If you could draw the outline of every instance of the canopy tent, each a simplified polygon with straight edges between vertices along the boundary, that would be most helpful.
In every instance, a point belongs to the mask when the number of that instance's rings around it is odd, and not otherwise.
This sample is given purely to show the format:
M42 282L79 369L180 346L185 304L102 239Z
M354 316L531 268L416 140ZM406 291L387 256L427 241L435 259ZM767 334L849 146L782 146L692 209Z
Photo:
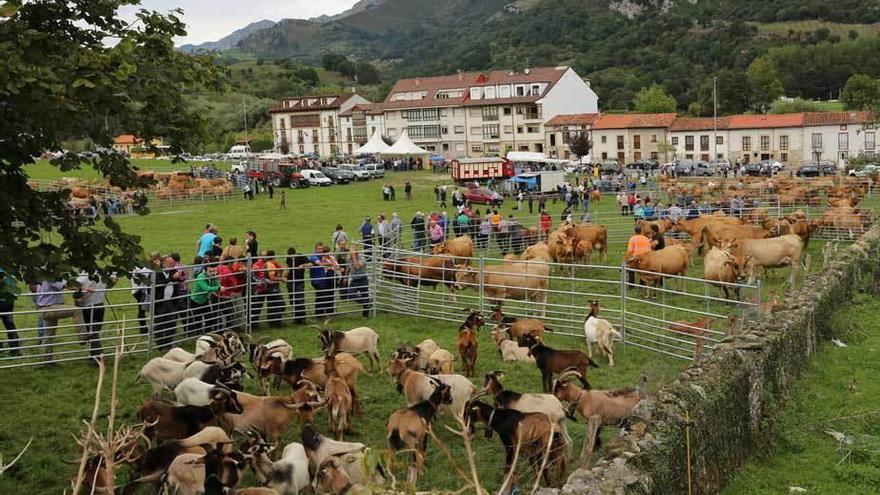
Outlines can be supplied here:
M391 148L383 140L381 135L378 131L373 133L373 134L369 141L354 151L354 155L383 154L387 154Z
M406 132L405 129L400 137L387 151L382 154L386 155L407 156L431 156L430 152L418 146L411 141Z
M528 189L537 189L537 178L535 174L523 174L510 179L515 183L522 183L527 185Z

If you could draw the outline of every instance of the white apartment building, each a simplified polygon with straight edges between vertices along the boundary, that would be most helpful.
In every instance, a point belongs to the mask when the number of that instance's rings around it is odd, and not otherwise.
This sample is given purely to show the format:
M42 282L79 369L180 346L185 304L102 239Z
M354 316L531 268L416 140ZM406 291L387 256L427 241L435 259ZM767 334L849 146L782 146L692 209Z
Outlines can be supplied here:
M673 156L663 145L667 140L668 129L676 119L676 113L664 113L662 114L601 114L592 126L593 149L592 154L593 161L612 160L617 160L621 165L635 161L649 158L664 162L669 161Z
M558 115L552 118L545 123L545 151L548 157L568 160L578 158L572 152L569 146L570 141L573 136L586 133L589 138L592 126L599 117L599 113L587 113L583 114L568 114Z
M339 95L291 97L283 100L269 111L272 120L275 150L283 153L314 154L327 157L335 155L342 151L340 115L358 104L370 104L368 100L353 92Z
M340 113L340 118L342 141L342 151L350 155L369 140L376 131L382 135L386 135L383 112L381 103L356 104L347 110Z
M492 156L503 156L510 151L545 152L545 123L561 113L598 113L598 97L582 79L568 66L526 69L522 72L494 71L402 79L397 81L382 104L384 135L393 139L400 136L405 129L410 139L423 148L446 158Z
M794 113L790 114L764 115L736 115L728 117L729 152L731 161L742 163L753 163L771 159L779 161L787 165L798 166L803 162L804 151L803 135L804 113Z
M708 162L714 159L720 159L729 158L728 144L729 140L728 128L730 119L726 117L720 117L716 120L712 118L688 118L678 117L670 126L668 130L668 140L671 147L671 159L684 159Z
M840 167L844 167L847 158L861 154L874 154L878 152L877 145L877 126L870 122L870 115L866 112L823 112L804 114L803 133L803 140L804 144L802 162L814 162L818 160L827 160L835 163Z

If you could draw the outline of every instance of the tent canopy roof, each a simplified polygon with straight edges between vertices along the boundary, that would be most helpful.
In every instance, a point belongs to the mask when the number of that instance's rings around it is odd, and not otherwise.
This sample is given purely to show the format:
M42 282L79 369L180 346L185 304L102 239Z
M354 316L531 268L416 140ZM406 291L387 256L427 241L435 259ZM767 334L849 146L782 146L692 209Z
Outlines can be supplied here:
M400 138L383 154L390 155L430 155L430 152L418 146L411 141L406 132L406 130L404 130Z
M354 151L354 155L377 154L386 154L391 149L383 140L381 135L378 131L373 133L373 134L369 141L359 148Z

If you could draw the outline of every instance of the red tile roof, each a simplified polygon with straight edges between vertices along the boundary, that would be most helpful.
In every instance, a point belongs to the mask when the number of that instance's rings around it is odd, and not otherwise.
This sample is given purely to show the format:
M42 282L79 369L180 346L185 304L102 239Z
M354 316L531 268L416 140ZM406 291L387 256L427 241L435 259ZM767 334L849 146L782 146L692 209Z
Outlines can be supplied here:
M359 110L364 112L368 115L381 115L383 112L383 104L379 103L370 103L368 104L357 104L353 106L347 110L339 114L341 118L342 117L351 116L355 110Z
M735 115L730 117L730 122L728 128L732 130L737 129L781 128L794 127L803 127L805 113L791 113L789 114L763 115Z
M649 128L667 128L676 120L676 113L661 113L659 114L602 114L595 122L592 128L595 130L608 129Z
M529 69L529 73L512 73L508 71L498 70L483 72L465 72L449 75L399 79L392 88L383 104L385 109L459 106L464 105L484 105L522 103L536 101L546 94L569 68L568 67L539 67ZM523 84L544 82L549 84L542 95L490 99L470 100L468 89L472 87L499 84ZM392 97L397 93L418 92L421 91L426 93L422 99L392 101ZM439 90L450 90L461 89L465 92L461 97L436 99L436 95Z
M804 126L859 124L870 122L870 112L848 111L850 112L810 112L805 114Z
M549 120L545 125L550 126L583 125L592 125L599 118L600 114L596 113L588 113L586 114L570 114L558 115Z
M131 145L138 144L142 143L142 139L139 138L132 134L123 134L114 138L114 144L119 145Z
M340 108L343 103L358 94L349 92L341 95L322 95L308 96L285 98L282 102L267 111L270 113L286 112L284 113L310 112L320 110L328 110ZM326 104L321 104L317 102L311 105L304 105L305 99L323 99L328 99L333 98ZM284 107L284 101L300 100L292 102L295 103L291 106Z
M710 130L714 130L716 126L715 119L711 118L700 118L678 117L668 129L672 132ZM719 117L717 120L717 129L727 129L730 122L730 117Z

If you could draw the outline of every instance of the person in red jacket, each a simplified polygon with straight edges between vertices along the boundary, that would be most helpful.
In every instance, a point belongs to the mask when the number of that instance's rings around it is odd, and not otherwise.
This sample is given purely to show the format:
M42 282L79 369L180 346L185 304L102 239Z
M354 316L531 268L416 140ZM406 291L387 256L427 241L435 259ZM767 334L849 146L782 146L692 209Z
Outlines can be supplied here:
M251 307L250 309L251 327L255 329L261 313L266 301L266 294L268 287L267 278L266 261L264 257L252 259L251 270ZM261 253L265 257L265 252Z
M240 318L242 314L242 310L241 305L245 279L246 269L238 262L227 256L221 259L221 263L218 268L218 274L221 288L218 295L219 299L220 313L222 319L224 323L222 328L227 329L240 328Z

